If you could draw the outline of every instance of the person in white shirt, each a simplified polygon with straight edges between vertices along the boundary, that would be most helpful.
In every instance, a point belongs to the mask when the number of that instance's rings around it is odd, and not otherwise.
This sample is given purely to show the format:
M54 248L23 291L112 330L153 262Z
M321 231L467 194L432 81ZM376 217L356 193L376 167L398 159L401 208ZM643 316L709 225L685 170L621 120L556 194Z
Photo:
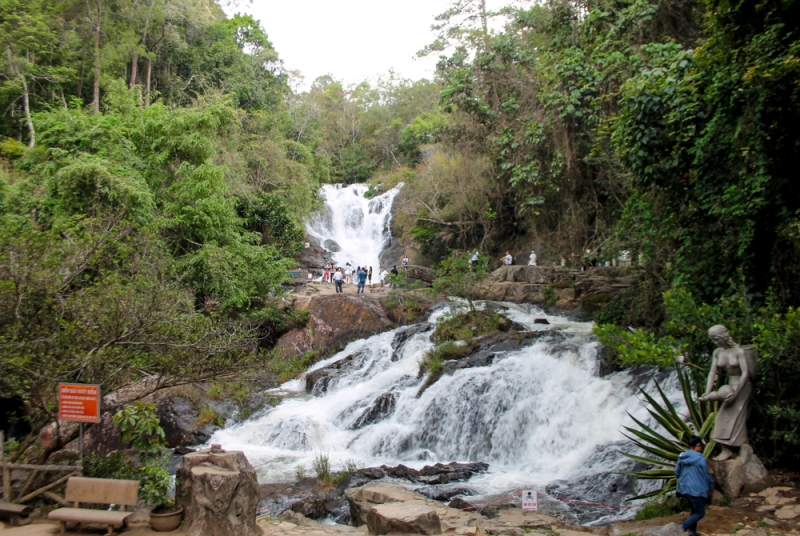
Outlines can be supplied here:
M379 276L380 284L380 288L384 290L385 281L386 276L387 278L388 273L383 266L382 268L381 266Z
M336 293L343 293L342 287L343 275L340 267L336 271L333 275L333 280L335 285L335 289Z
M406 254L403 258L402 260L402 264L403 268L407 268L409 264L409 260Z
M502 258L503 264L508 266L513 264L513 258L509 251L507 251L505 256Z
M530 255L529 257L529 261L528 265L531 266L537 266L537 256L534 250L532 250Z

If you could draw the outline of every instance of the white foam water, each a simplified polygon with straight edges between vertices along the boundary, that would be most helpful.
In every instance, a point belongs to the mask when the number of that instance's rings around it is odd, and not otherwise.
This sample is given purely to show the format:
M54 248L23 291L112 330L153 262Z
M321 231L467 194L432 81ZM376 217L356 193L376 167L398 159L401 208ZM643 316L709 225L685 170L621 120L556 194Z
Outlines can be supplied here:
M337 375L328 379L326 387L307 394L304 378L286 383L267 396L285 395L284 402L245 422L216 432L211 440L230 449L243 450L256 469L262 482L293 481L300 466L309 474L315 456L326 454L335 470L350 461L362 466L403 464L417 468L433 462L478 461L490 463L489 472L473 477L467 484L480 495L493 496L530 488L541 488L554 481L619 471L621 455L597 457L598 448L624 439L620 429L631 421L627 413L648 421L645 409L637 396L639 386L654 392L652 375L643 377L629 371L598 377L598 344L591 334L592 323L573 322L564 317L548 315L534 307L504 303L505 315L532 330L547 331L530 346L497 354L489 366L461 369L443 376L421 393L425 378L418 377L419 361L432 344L430 324L401 328L350 343L343 351L313 366L311 372L352 356ZM671 399L679 400L677 383L670 380L664 385ZM534 318L548 318L550 325L534 324ZM448 310L443 309L431 315L431 323Z
M332 258L342 269L348 263L354 267L359 266L372 267L376 275L380 267L380 255L391 239L390 225L392 202L399 192L399 188L393 188L382 194L367 198L363 196L368 189L368 185L358 184L345 187L341 185L326 185L321 188L321 194L325 200L325 207L307 223L306 229L307 233L318 240L322 246L332 252Z

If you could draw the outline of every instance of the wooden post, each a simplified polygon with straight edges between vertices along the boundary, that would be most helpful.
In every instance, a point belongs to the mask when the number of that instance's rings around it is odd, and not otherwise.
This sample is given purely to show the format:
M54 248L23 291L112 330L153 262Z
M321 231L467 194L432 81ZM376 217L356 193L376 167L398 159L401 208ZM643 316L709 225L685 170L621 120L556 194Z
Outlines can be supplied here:
M3 468L3 484L4 500L11 503L11 492L10 471L6 464L4 449L4 432L0 430L0 460L2 464Z

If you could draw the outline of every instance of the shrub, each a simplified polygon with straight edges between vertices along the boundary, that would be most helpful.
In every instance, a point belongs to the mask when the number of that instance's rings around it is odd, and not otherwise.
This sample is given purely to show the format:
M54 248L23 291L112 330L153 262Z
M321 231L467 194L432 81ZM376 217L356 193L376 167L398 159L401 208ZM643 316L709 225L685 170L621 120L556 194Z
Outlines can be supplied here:
M429 373L433 378L441 373L444 365L444 361L457 359L463 357L469 353L469 346L455 341L448 340L428 351L424 354L419 363L419 376Z
M437 324L434 332L431 337L434 342L440 343L446 341L465 341L470 342L480 336L498 331L509 331L512 322L507 318L493 311L476 311L443 317Z
M650 502L642 506L636 513L636 519L640 521L673 515L688 510L686 501L675 496L671 496L666 499Z

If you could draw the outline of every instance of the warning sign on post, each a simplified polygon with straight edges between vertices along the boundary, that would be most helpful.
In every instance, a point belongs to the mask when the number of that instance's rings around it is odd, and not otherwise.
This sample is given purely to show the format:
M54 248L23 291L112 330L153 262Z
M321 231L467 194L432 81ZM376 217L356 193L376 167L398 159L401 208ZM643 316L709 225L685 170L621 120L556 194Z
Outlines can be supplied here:
M527 511L538 512L538 507L537 492L534 490L527 490L522 492L522 510Z
M59 385L59 420L96 423L100 421L100 390L98 385L76 384L67 384L63 383Z

